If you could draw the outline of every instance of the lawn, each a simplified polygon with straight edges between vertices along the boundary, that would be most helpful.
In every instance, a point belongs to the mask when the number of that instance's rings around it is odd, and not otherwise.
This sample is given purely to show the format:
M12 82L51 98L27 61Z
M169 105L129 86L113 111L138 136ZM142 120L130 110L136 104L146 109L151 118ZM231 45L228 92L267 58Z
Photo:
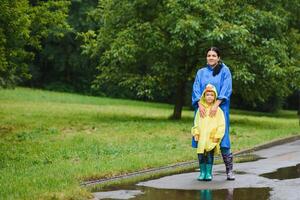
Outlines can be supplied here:
M93 179L108 177L144 169L168 165L174 163L196 159L194 150L190 148L190 131L193 119L193 112L187 109L183 110L183 119L179 121L168 120L173 111L173 105L126 100L85 96L73 94L53 92L23 88L17 88L13 90L0 90L0 199L85 199L91 196L89 191L79 186L80 182ZM231 119L231 138L233 151L241 150L276 139L300 134L299 122L295 111L281 111L274 114L232 110Z

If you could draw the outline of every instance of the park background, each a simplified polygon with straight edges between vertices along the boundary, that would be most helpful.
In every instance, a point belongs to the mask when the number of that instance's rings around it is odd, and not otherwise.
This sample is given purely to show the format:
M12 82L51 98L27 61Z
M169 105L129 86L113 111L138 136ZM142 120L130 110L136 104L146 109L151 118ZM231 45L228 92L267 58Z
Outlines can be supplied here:
M192 85L196 72L206 63L205 50L211 46L218 46L222 53L221 58L229 67L232 73L233 83L231 122L232 126L230 132L234 151L245 149L271 140L299 134L299 119L296 111L300 109L299 89L300 85L300 35L299 31L300 17L300 2L296 0L288 0L258 1L254 0L234 1L213 0L209 1L195 0L122 0L84 0L53 1L25 0L1 0L0 9L0 120L0 197L18 199L40 198L45 199L84 199L90 197L89 190L78 186L83 181L117 175L194 159L194 153L190 148L190 130L193 118L191 106L191 95Z

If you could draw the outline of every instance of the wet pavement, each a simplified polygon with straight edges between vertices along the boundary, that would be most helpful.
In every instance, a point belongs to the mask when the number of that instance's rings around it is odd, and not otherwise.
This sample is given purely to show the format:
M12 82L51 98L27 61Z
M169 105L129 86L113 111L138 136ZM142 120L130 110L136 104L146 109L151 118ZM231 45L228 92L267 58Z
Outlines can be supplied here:
M248 200L252 199L289 200L300 200L300 140L297 141L276 146L266 149L254 152L258 156L266 158L255 161L234 164L234 168L236 179L235 181L226 181L224 164L214 165L213 174L213 181L208 182L202 181L198 181L196 178L199 172L194 172L172 175L153 180L138 183L137 185L127 186L121 189L108 192L98 192L94 193L95 199L153 199L157 200L162 199L197 199L214 200L225 199L229 200L234 199L241 199Z

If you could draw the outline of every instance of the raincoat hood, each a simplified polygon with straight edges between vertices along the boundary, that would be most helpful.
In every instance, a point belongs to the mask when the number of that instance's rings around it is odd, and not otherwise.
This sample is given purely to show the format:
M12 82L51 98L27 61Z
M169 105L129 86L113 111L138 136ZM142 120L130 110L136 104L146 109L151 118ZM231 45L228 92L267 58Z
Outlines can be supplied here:
M201 96L200 101L200 102L203 106L208 107L208 106L205 100L205 93L209 91L214 92L215 96L214 102L216 101L217 97L218 96L217 91L214 85L210 84L207 84Z

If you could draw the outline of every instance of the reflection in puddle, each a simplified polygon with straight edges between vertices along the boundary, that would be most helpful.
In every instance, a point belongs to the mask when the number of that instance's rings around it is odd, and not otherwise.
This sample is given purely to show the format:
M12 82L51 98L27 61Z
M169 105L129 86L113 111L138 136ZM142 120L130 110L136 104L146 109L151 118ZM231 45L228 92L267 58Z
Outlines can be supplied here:
M100 193L93 193L99 196L95 195L95 199L104 199L102 198L108 199L124 199L147 200L168 200L166 199L179 200L187 199L196 200L235 200L233 199L242 200L252 200L254 199L265 200L269 199L270 195L270 188L241 188L233 189L211 190L208 189L204 190L178 190L162 189L158 189L146 187L136 187L137 190L123 190L112 192L113 196L107 196L107 191L104 197L100 198ZM125 194L132 193L132 191L140 191L130 196L123 195ZM119 192L119 196L115 194Z
M160 189L146 188L143 190L144 194L137 197L133 199L140 200L140 199L147 200L153 200L151 199L160 200L165 200L169 199L176 200L188 199L203 200L232 200L236 199L241 200L250 200L257 199L264 200L269 199L270 195L269 196L270 188L241 188L233 189L211 190L208 189L204 190L168 190Z
M281 180L289 179L300 178L300 164L297 164L299 165L289 167L281 168L277 169L277 171L269 173L262 174L261 176L272 179L276 179Z
M100 192L94 193L95 200L96 199L130 199L135 197L136 195L143 194L141 191L137 190L117 190L115 191Z

